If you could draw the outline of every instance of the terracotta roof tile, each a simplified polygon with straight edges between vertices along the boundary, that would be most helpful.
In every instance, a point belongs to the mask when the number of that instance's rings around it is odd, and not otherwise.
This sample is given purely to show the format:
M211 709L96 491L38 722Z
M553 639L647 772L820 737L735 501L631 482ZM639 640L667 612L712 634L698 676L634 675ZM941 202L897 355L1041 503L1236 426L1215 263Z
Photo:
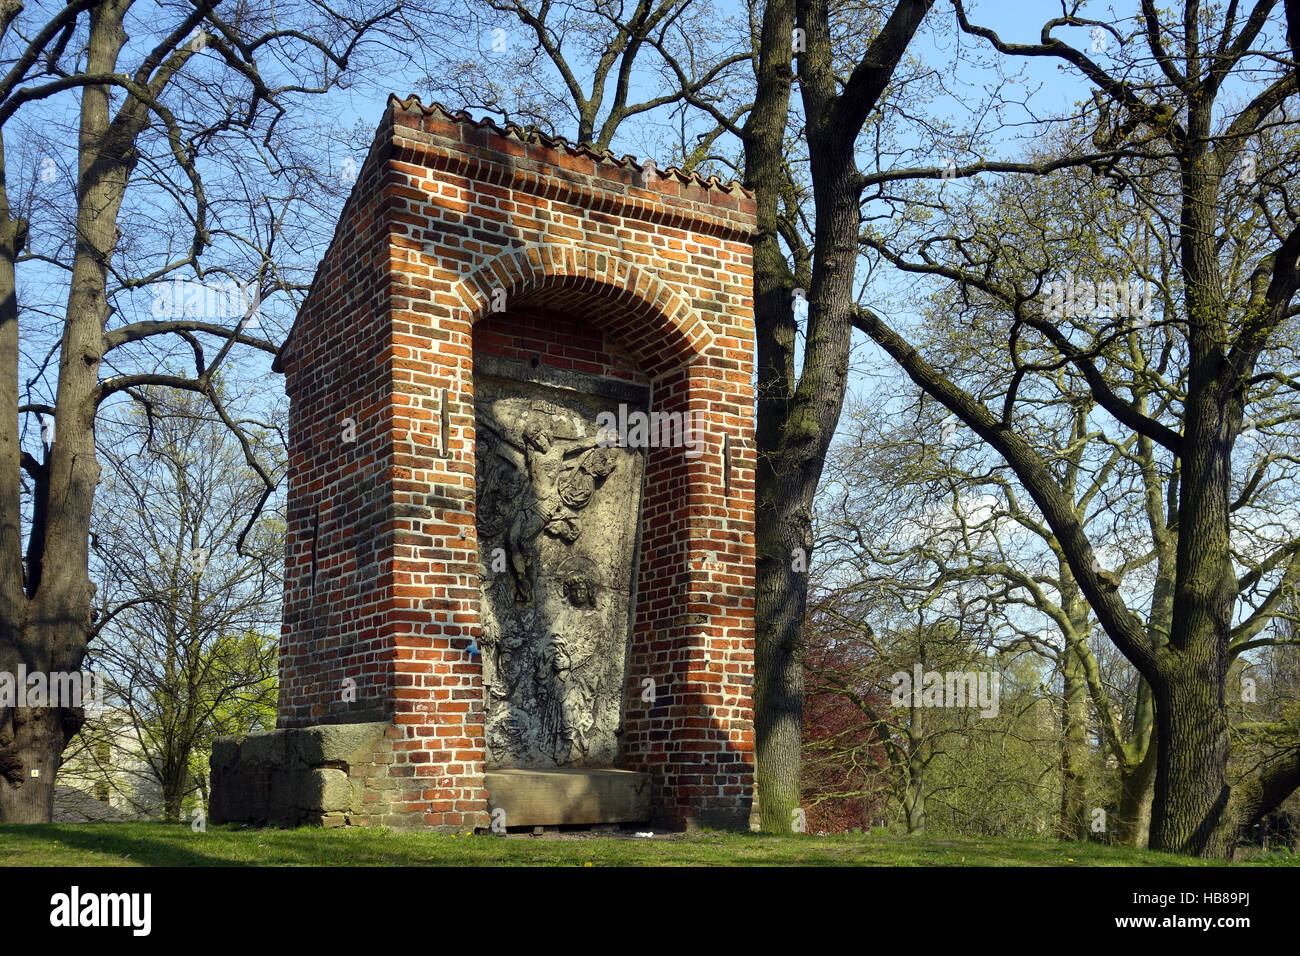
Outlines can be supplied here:
M639 163L636 157L628 155L618 157L610 150L597 151L587 144L574 144L561 137L554 137L510 123L500 126L489 118L475 119L466 111L452 111L436 102L426 106L415 94L403 99L391 93L388 101L408 111L419 111L424 115L438 115L447 120L485 130L502 137L513 138L525 143L535 142L552 149L562 149L570 155L586 157L600 164L606 164L643 171L648 168L654 168L658 176L672 178L682 183L698 185L708 189L718 189L731 194L737 193L752 198L753 193L734 180L724 181L712 176L705 178L696 173L684 171L674 166L661 169L652 159Z

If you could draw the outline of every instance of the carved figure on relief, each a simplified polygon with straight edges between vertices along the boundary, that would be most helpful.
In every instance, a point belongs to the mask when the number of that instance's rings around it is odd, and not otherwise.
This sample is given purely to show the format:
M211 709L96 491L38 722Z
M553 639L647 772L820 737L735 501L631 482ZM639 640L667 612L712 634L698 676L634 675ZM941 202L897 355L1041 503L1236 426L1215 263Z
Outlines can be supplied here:
M612 449L599 446L600 436L575 439L555 439L548 425L548 416L531 409L522 428L523 447L522 454L498 433L497 452L514 466L528 480L509 482L511 488L522 486L522 499L510 525L506 538L509 564L514 577L516 605L525 606L533 603L533 580L535 573L532 542L542 531L572 545L582 533L577 513L588 504L595 489L614 469L616 464Z

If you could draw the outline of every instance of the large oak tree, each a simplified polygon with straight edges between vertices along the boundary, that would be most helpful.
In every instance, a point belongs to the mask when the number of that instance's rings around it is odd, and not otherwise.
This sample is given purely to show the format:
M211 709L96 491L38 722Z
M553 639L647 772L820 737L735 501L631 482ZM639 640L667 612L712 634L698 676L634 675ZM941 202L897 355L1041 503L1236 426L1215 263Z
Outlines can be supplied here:
M1116 154L1093 164L1102 180L1129 194L1135 207L1156 211L1177 249L1177 268L1160 323L1176 344L1164 357L1184 379L1173 409L1154 409L1110 375L1114 345L1131 331L1132 319L1111 312L1111 321L1082 326L1046 312L1042 295L1046 281L1065 276L1077 263L1068 256L1040 265L1027 277L1016 253L989 233L972 242L953 228L904 243L877 230L864 233L864 246L906 272L940 278L1003 308L1010 319L1004 344L1012 374L996 403L961 386L874 310L860 310L855 323L901 365L915 383L954 414L1004 459L1040 511L1080 590L1106 633L1149 683L1155 696L1158 748L1151 830L1151 848L1211 856L1231 853L1241 829L1300 785L1300 736L1272 749L1255 774L1230 779L1229 674L1294 582L1300 542L1287 542L1243 567L1233 550L1234 458L1250 410L1265 391L1300 388L1286 364L1300 274L1300 230L1289 200L1287 163L1271 169L1260 151L1261 137L1286 126L1300 83L1286 35L1296 31L1295 10L1285 23L1275 0L1260 0L1247 11L1234 3L1221 10L1187 0L1176 19L1144 0L1133 21L1113 23L1080 18L1075 4L1044 25L1038 43L1014 43L971 21L961 0L954 1L962 29L1005 57L1047 58L1082 76L1094 93L1074 123L1093 132L1091 147ZM1072 371L1072 385L1099 408L1113 437L1133 435L1173 461L1177 487L1168 502L1173 560L1168 634L1154 634L1097 557L1100 549L1064 488L1050 454L1019 427L1018 401L1029 400L1028 381L1062 367ZM1244 209L1233 198L1244 182L1270 236L1261 249L1240 241L1234 222ZM1111 59L1060 38L1070 29L1110 38ZM1273 574L1274 585L1241 614L1238 594ZM1161 164L1176 187L1161 193L1150 164ZM957 179L995 169L995 164L974 163L957 171ZM1027 172L1048 176L1053 170L1051 157L1028 165ZM1234 271L1244 275L1245 295L1234 295Z
M310 0L288 6L258 0L173 2L93 0L31 5L0 1L0 122L5 140L0 142L0 671L77 673L87 653L96 591L88 571L92 511L100 470L95 437L96 413L109 402L141 399L144 386L174 387L206 396L214 414L241 442L249 465L265 480L264 502L272 482L216 391L214 375L233 348L274 351L266 330L254 324L257 299L301 285L302 275L276 261L285 246L312 245L301 229L301 208L332 189L316 131L295 111L310 95L336 87L347 68L366 56L366 40L391 23L400 6L389 2L331 5ZM59 755L84 718L81 707L30 707L0 710L0 822L48 822ZM152 310L149 289L174 279L251 288L252 305L238 314L214 316L195 309ZM332 192L347 188L334 173Z

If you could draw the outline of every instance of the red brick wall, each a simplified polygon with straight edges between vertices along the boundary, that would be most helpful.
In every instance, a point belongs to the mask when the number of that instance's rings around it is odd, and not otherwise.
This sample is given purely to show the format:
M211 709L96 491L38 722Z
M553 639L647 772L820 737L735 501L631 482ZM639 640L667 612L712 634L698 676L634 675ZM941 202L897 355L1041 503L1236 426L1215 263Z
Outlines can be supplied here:
M392 762L366 783L376 822L464 829L488 824L482 779L484 740L481 671L468 648L478 634L477 547L474 534L473 361L476 350L650 384L653 411L700 411L707 420L705 454L692 460L681 447L649 450L622 765L654 774L656 813L664 824L745 823L752 780L753 504L751 247L754 202L739 191L674 173L643 178L636 166L556 143L531 141L394 99L282 357L292 406L288 549L280 724L391 719ZM356 419L357 442L340 441L346 417ZM654 704L641 700L645 678L655 681ZM357 682L355 703L342 697L348 678ZM723 475L724 438L730 450L730 476Z
M640 385L648 384L648 379L618 339L579 317L542 309L530 309L491 313L478 320L473 328L473 348L475 357L485 354L525 362L535 361L553 368L603 376Z
M388 715L394 653L385 618L392 604L387 585L393 574L393 557L384 529L394 505L384 483L392 463L393 373L388 316L390 307L390 241L381 189L388 173L383 158L371 152L337 227L333 246L319 268L310 297L296 320L291 347L280 355L291 405L290 464L285 600L281 645L279 724L299 727L325 721L359 721ZM344 699L351 696L346 681L356 682L355 704Z

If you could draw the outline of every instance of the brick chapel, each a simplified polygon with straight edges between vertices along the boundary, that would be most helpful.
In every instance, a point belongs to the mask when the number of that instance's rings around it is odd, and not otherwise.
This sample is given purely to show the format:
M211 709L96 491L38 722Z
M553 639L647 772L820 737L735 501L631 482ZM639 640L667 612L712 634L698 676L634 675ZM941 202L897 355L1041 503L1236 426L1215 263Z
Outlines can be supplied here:
M287 551L277 730L218 740L212 756L214 822L427 827L453 831L609 823L744 827L750 819L753 777L754 500L752 262L755 202L739 187L432 107L391 98L305 302L275 362L291 400Z

